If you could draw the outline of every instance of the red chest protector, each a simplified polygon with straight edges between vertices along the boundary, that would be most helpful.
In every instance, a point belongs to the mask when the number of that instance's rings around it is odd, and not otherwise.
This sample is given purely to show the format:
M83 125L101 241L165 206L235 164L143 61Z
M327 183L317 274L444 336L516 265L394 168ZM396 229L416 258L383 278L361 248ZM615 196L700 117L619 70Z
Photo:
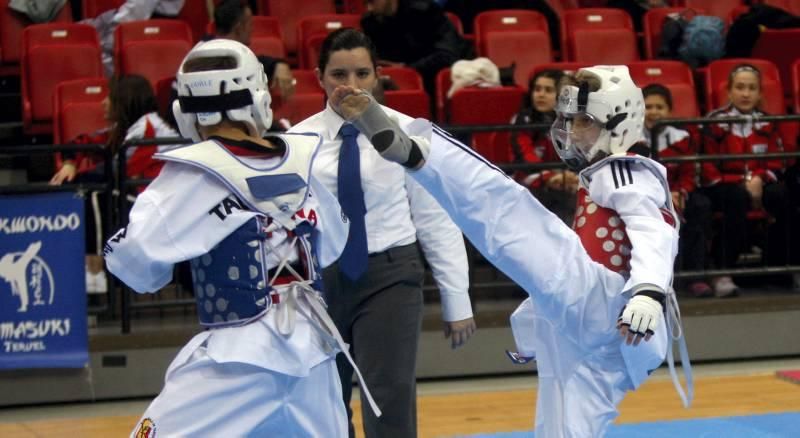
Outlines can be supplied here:
M625 224L614 210L600 206L592 201L586 188L581 187L578 191L576 212L572 228L577 234L590 257L594 261L603 265L607 268L622 275L627 279L630 271L631 244L626 231Z

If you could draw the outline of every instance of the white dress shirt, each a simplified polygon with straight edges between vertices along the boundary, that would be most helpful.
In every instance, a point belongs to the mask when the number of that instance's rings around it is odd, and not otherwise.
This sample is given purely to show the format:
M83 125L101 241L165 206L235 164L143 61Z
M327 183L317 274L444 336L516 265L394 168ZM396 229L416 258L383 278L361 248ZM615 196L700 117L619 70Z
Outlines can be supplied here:
M383 159L363 135L357 137L360 154L361 178L367 212L365 218L369 253L374 254L395 247L411 244L419 240L441 294L443 319L447 321L458 321L471 317L472 313L468 291L469 284L466 251L461 233L437 202L416 182L408 176L402 166ZM293 127L289 132L313 132L322 136L322 144L315 159L312 174L332 193L338 197L337 181L339 154L342 141L339 131L345 121L328 105L325 110L312 116ZM413 118L388 108L382 107L390 116L397 119L404 130Z

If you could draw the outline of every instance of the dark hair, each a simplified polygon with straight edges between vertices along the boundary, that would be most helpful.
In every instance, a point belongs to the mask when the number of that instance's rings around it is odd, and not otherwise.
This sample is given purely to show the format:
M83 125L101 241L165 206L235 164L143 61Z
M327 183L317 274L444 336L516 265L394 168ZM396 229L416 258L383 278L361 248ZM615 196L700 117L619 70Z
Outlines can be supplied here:
M533 102L531 96L535 86L536 81L540 78L548 78L553 80L555 89L557 93L560 80L565 74L562 70L552 69L546 69L537 73L529 79L528 86L528 92L523 96L522 109L533 108Z
M158 111L158 106L152 86L147 79L138 75L128 75L120 77L115 77L111 79L109 87L110 117L114 123L110 133L108 145L115 151L123 142L130 127L143 116L149 113Z
M213 57L199 57L187 60L183 66L183 72L185 73L220 70L229 70L237 68L237 59L231 56L215 56Z
M373 67L377 69L377 54L375 46L369 37L359 30L352 28L341 28L327 35L322 44L318 59L318 68L323 74L330 59L331 53L340 50L351 50L359 48L363 48L368 51Z
M728 78L727 89L730 90L733 84L734 79L736 74L743 72L749 72L755 74L758 81L759 90L761 87L761 73L759 69L755 66L751 64L747 63L740 63L733 67L730 72Z
M673 100L671 91L663 85L657 83L653 83L646 86L642 88L643 98L647 99L646 98L650 96L661 96L665 101L671 111L673 107Z
M217 34L229 34L233 29L241 20L246 10L249 6L247 2L243 0L223 0L220 4L215 7L214 14L214 21Z

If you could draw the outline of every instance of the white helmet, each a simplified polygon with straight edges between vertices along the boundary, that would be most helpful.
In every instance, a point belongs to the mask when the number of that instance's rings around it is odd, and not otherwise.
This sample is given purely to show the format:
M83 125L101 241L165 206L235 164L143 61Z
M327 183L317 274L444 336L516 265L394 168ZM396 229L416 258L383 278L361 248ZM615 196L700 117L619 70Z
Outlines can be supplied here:
M225 39L216 39L196 45L186 56L177 73L178 99L173 102L173 111L182 136L197 141L202 141L196 125L207 126L215 125L223 121L223 111L230 120L244 123L248 127L249 135L256 137L262 137L272 124L271 98L268 89L268 80L262 64L248 47L236 41ZM195 58L228 57L235 59L235 68L192 72L185 72L184 68L187 62Z
M596 66L580 69L578 73L589 72L600 80L600 90L590 92L588 83L582 81L582 86L566 85L560 90L556 110L557 118L551 129L551 136L557 152L563 161L571 168L579 170L593 162L608 155L627 152L630 147L642 140L643 124L645 115L643 94L640 88L635 85L626 66Z

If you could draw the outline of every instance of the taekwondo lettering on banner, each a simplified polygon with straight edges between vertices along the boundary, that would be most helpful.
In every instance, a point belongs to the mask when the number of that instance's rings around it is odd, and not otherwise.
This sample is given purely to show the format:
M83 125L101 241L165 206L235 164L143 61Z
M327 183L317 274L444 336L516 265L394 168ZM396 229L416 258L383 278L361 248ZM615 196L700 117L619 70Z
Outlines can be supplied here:
M0 196L0 369L39 368L81 368L88 362L87 314L84 269L85 242L84 237L84 202L72 192L23 196Z

